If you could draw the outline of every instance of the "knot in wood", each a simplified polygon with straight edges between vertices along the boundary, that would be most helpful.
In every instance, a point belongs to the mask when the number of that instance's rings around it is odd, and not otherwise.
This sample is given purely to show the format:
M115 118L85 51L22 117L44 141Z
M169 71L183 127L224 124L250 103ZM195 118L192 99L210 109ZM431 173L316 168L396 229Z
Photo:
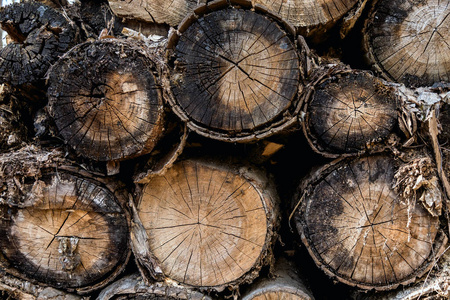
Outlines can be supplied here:
M62 269L66 271L71 271L75 269L79 265L81 260L79 254L75 252L77 248L78 244L79 238L74 236L70 237L64 237L56 237L57 241L59 242L58 251L61 254L60 261L62 265Z

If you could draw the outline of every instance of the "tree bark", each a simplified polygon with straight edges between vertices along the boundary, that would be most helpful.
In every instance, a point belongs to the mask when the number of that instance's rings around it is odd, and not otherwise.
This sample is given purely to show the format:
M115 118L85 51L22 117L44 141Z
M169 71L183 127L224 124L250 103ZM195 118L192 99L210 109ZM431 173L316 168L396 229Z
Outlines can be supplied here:
M268 15L246 9L234 9L225 2L218 3L211 13L208 6L197 9L195 15L185 19L176 32L169 36L169 64L172 69L170 83L170 94L169 101L174 111L182 120L186 121L191 129L204 136L225 141L236 141L243 142L257 139L277 132L281 126L293 119L294 111L298 105L298 93L302 91L301 75L303 67L300 63L296 46L288 29Z
M62 170L73 168L63 162L61 156L52 152L40 151L30 153L33 149L28 148L14 154L6 153L1 157L3 191L0 206L1 215L0 226L0 266L13 275L43 286L49 286L79 293L88 293L103 286L115 278L125 267L131 252L128 236L130 217L123 207L126 200L122 187L116 184L102 183L85 174Z
M441 2L437 0L413 1L401 1L379 0L375 5L370 16L366 21L365 32L365 45L368 61L387 78L394 81L404 83L409 86L431 86L434 82L449 81L450 67L449 45L447 44L450 21L449 15L450 7L447 2Z
M273 273L272 273L270 278L262 278L250 286L250 288L243 295L241 299L244 300L270 300L281 299L304 300L313 300L314 298L309 290L298 274L296 265L283 257L279 257L274 267Z
M146 52L145 45L131 41L115 39L104 39L96 42L86 42L75 47L60 59L50 70L48 82L49 110L63 139L80 154L85 157L99 161L115 161L127 159L148 153L153 149L162 135L165 121L163 100L159 80L158 67L150 54Z
M122 278L102 290L97 299L100 300L119 300L131 299L142 300L146 299L159 300L166 300L164 299L173 300L181 299L190 300L211 300L212 298L190 288L180 285L172 285L166 282L154 282L150 284L146 284L144 279L138 274L134 274Z
M400 284L409 284L432 267L435 256L440 254L442 245L447 241L445 234L439 230L440 225L438 217L430 213L420 201L421 197L430 198L435 192L441 197L439 187L428 186L426 182L431 182L437 178L431 164L424 164L427 157L412 158L408 164L400 165L398 161L384 154L360 158L336 161L322 168L310 178L309 182L303 185L295 201L299 201L299 207L295 214L295 224L303 242L317 265L329 275L344 283L364 289L388 290L395 288Z
M327 157L334 157L359 154L371 150L376 150L376 145L384 141L393 133L396 128L399 102L396 92L393 88L388 86L381 80L364 71L347 70L327 71L326 76L311 87L311 95L307 101L304 109L305 115L305 120L302 124L304 133L311 147L317 152Z
M0 83L5 83L15 86L25 86L42 85L46 73L49 67L63 54L71 48L78 40L77 34L78 30L74 25L59 12L41 3L30 1L31 2L16 3L9 5L0 11L0 24L3 30L5 30L12 41L1 50L0 55Z
M148 245L144 243L134 244L135 254L143 247L148 247L155 257L163 273L169 278L190 286L221 291L227 286L236 287L241 283L252 281L258 274L261 267L272 259L271 252L276 230L279 223L277 207L278 198L274 188L265 176L255 170L231 164L227 165L213 161L189 159L178 162L163 175L154 177L142 187L137 206L137 215L133 222L141 225L146 232Z

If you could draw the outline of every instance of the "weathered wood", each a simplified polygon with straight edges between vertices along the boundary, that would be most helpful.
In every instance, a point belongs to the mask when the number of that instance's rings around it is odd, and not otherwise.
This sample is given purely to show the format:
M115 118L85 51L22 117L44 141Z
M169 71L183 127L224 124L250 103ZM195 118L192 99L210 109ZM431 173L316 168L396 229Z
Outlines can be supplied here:
M156 259L155 265L159 265L165 276L190 286L221 291L227 286L235 287L244 282L250 282L257 277L261 267L272 259L271 252L279 220L277 206L278 198L273 186L263 174L241 165L219 163L215 161L190 159L181 161L175 164L163 175L153 177L143 186L138 198L137 213L133 219L135 224L141 224L147 237L139 243L134 242L134 252L140 262L141 247L148 247Z
M183 20L185 16L191 13L198 4L198 2L205 2L200 0L176 0L172 1L156 0L133 0L129 1L119 0L108 0L109 5L114 13L118 16L124 19L129 19L155 23L165 23L171 26L176 26Z
M297 270L298 267L292 262L280 256L277 260L270 278L261 278L253 284L250 287L243 295L241 299L244 300L273 300L280 299L303 300L313 300L314 298L312 294L299 276Z
M432 165L416 164L426 158L415 158L405 165L384 154L345 160L338 160L322 168L304 184L295 200L299 201L299 208L295 213L295 225L310 254L318 266L327 274L346 284L365 289L387 290L395 288L400 284L407 284L413 282L433 266L435 256L439 254L447 239L444 233L439 230L440 225L438 217L433 215L426 210L419 199L425 194L429 196L440 192L438 187L428 186L424 181L437 179ZM393 183L399 188L394 190Z
M162 300L166 299L171 300L183 299L188 300L211 300L212 298L193 289L179 284L172 284L169 282L153 282L149 284L146 284L144 279L138 274L133 274L118 280L101 291L96 300L131 299L142 300L147 299Z
M276 133L278 129L293 119L294 111L298 105L298 94L302 89L301 76L303 68L300 64L297 49L288 29L266 14L261 14L255 11L230 7L226 1L209 12L208 6L196 9L198 15L190 15L169 37L169 63L172 69L170 85L169 102L175 112L191 129L204 136L225 141L249 141Z
M335 72L327 72L326 76L311 88L311 95L306 103L304 110L305 114L305 120L302 124L304 133L311 147L316 151L328 157L336 157L346 155L352 155L374 149L376 144L384 141L393 133L397 123L399 101L393 88L388 86L381 80L364 71L348 70L342 70Z
M379 71L388 79L403 83L409 86L431 86L434 82L449 81L450 67L450 48L447 42L450 24L449 12L450 8L448 1L431 0L417 1L410 0L406 1L400 0L378 0L370 16L366 21L365 34L365 46L369 63L373 64L375 69Z
M71 165L65 165L60 153L27 148L17 152L4 154L1 158L2 182L2 196L0 204L0 265L9 273L15 276L43 286L49 286L79 293L86 293L104 286L116 277L125 267L131 252L128 233L130 218L123 206L127 200L122 187L116 184L102 183L86 174L74 173L63 169L71 169Z
M99 41L83 43L73 48L60 59L49 71L48 86L49 110L63 139L80 154L88 158L100 161L113 161L126 159L149 153L155 146L163 133L164 127L164 108L162 94L160 88L158 67L152 57L147 51L144 44L133 41L114 39L103 39Z
M3 8L0 12L0 24L3 30L7 32L12 42L2 49L0 53L0 82L9 84L13 86L32 85L42 85L46 73L49 67L63 54L71 48L77 41L77 29L75 25L62 14L54 9L40 3L31 1L20 3L15 3Z

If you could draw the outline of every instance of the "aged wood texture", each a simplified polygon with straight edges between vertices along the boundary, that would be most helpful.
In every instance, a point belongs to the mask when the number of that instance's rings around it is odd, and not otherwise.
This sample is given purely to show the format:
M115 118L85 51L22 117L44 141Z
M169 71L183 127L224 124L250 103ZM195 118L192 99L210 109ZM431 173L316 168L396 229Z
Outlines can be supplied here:
M146 299L155 300L182 300L211 300L212 298L193 289L179 284L171 284L168 282L152 282L146 285L146 281L138 274L132 274L118 280L102 290L97 299L100 300L129 299L142 300Z
M172 68L170 85L172 97L168 98L175 112L182 120L187 121L190 128L202 135L226 141L247 141L273 134L281 126L292 119L292 111L297 108L298 94L302 89L301 77L302 69L295 44L291 39L289 28L284 28L268 15L264 15L254 11L229 7L222 7L210 13L203 13L198 17L187 18L169 38L169 63Z
M54 9L38 2L30 1L29 2L17 3L12 4L0 10L0 24L2 29L6 31L12 42L2 49L0 53L0 83L5 83L16 86L35 84L42 84L46 73L49 67L63 54L71 48L77 41L77 29L75 25L62 14Z
M63 139L81 155L99 161L121 160L148 153L154 148L162 134L164 126L164 109L162 95L159 82L158 68L149 53L145 49L145 45L132 41L113 39L103 39L99 41L83 43L73 48L50 69L48 81L49 110Z
M261 266L271 259L271 250L278 224L277 197L273 188L262 173L231 164L227 165L192 159L178 162L163 175L154 177L143 187L137 208L139 220L135 220L143 225L147 234L150 251L154 254L163 272L167 277L191 286L221 290L227 286L237 285L245 281L250 281L256 277ZM133 245L137 249L146 245Z
M439 218L431 215L419 202L404 201L392 187L398 167L398 162L386 155L376 155L349 160L341 160L325 167L312 177L300 195L302 202L295 216L296 227L315 262L329 275L347 284L365 289L387 290L412 282L432 267L434 258L438 253L445 236L439 232ZM396 178L401 182L407 175L403 174L402 178Z
M289 261L283 257L279 257L274 267L273 273L270 278L261 278L253 284L251 286L243 295L241 299L244 300L278 300L282 299L301 300L314 300L313 296L299 276L297 270L298 267L293 262Z
M141 21L157 23L165 23L176 27L184 18L184 17L192 12L199 2L203 2L205 1L189 0L176 0L172 1L158 0L133 0L129 1L119 0L108 0L109 5L114 13L118 16L125 19L139 20Z
M385 0L378 0L370 17L367 21L365 32L365 42L368 54L369 62L374 64L375 68L391 80L404 83L410 86L422 86L431 85L436 82L449 81L450 67L450 47L447 41L450 25L450 5L448 1L430 0L421 1Z
M389 87L381 80L364 71L355 71L351 70L327 76L313 87L313 91L304 109L305 113L305 122L303 122L303 130L312 148L323 155L330 157L336 157L342 155L352 155L363 152L372 148L372 144L383 141L393 132L397 123L397 111L398 101L395 91Z

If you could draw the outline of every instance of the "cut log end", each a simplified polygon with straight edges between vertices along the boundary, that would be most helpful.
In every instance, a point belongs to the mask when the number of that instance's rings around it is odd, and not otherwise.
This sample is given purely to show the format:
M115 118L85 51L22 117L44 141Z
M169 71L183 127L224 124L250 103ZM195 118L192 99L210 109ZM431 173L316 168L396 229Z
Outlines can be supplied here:
M393 132L397 121L397 100L394 91L378 79L366 72L356 72L345 74L339 74L326 80L317 87L308 103L306 110L306 120L303 124L303 128L312 148L328 156L337 156L343 154L353 154L367 150L371 143L383 141Z
M25 202L19 205L1 205L0 240L2 260L2 266L14 275L36 282L68 290L89 291L111 280L126 263L130 253L128 245L128 218L112 192L94 181L59 171L57 174L48 173L38 180L22 185L22 193L28 193Z
M171 79L172 105L175 111L183 120L187 120L190 127L199 133L214 138L226 136L225 140L238 137L251 135L258 131L271 126L289 108L294 107L298 92L302 89L300 79L301 68L295 46L286 32L273 20L259 13L244 9L226 8L193 18L187 18L183 24L180 35L172 35L169 40L172 70Z
M450 47L447 42L450 28L450 18L448 18L450 7L447 2L441 2L437 0L411 1L406 2L397 0L395 1L379 1L366 30L368 47L375 63L390 79L412 86L420 86L431 85L436 82L449 81L450 67Z
M130 41L112 39L92 42L88 42L75 47L62 58L58 62L50 71L49 80L49 102L50 110L59 131L67 143L73 147L79 153L86 157L101 161L121 160L150 152L154 147L162 134L164 118L162 97L159 87L156 66L138 45Z
M205 162L189 160L177 163L162 176L154 177L144 186L138 209L138 213L149 239L149 247L161 264L162 269L166 276L185 284L198 287L210 287L218 290L234 283L253 278L261 266L273 242L273 230L277 225L276 208L272 202L276 199L274 195L268 196L269 188L265 191L260 190L259 183L255 183L228 167L219 167Z
M316 263L328 274L345 283L367 289L385 290L394 288L400 284L406 284L414 281L416 277L423 275L432 265L432 259L437 251L439 219L429 214L420 203L402 203L392 187L397 162L386 156L373 156L349 161L343 161L323 172L310 189L296 216L296 225L302 239Z

